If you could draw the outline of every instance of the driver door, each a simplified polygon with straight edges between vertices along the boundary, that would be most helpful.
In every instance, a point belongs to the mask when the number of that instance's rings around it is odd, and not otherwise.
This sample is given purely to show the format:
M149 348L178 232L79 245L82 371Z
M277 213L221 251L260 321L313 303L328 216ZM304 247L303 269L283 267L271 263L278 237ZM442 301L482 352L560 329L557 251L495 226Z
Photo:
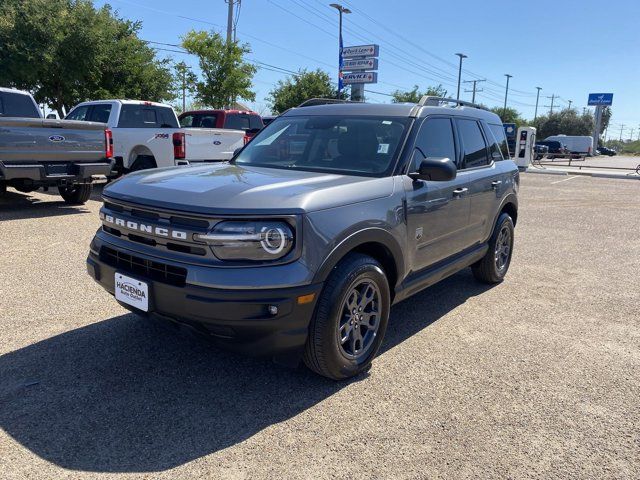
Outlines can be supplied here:
M413 260L413 271L421 270L457 253L468 246L468 226L470 207L467 175L459 175L452 181L440 181L412 180L408 177L404 177L407 207L408 244ZM414 172L422 159L429 157L447 157L458 165L459 153L451 117L429 117L423 122L417 135L410 168Z

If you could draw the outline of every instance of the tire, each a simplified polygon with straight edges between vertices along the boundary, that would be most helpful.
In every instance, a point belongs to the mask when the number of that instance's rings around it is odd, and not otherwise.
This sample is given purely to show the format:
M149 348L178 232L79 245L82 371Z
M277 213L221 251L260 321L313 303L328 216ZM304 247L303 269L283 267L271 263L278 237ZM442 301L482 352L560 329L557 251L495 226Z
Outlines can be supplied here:
M502 213L499 217L489 242L489 247L485 256L471 267L475 278L483 283L494 284L502 282L509 268L513 251L514 235L514 226L512 218L506 213ZM499 257L497 251L499 245L500 247L500 255Z
M138 155L128 171L131 172L149 169L158 168L154 157L145 155Z
M69 187L58 186L59 193L66 203L74 205L78 205L86 203L89 199L92 191L92 184L76 184Z
M388 323L390 306L390 292L387 278L381 265L373 258L362 254L350 253L332 271L319 298L315 313L310 325L308 337L303 358L307 367L318 374L334 380L341 380L352 377L368 370L383 340Z

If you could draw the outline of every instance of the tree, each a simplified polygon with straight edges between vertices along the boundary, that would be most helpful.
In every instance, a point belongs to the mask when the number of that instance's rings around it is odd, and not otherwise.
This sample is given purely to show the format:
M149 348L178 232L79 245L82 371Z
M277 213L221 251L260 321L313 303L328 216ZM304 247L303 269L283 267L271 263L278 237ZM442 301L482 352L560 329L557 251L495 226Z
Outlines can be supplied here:
M251 52L247 43L241 45L237 42L227 43L219 33L191 30L181 38L183 48L189 52L198 56L202 78L196 82L196 98L201 102L216 108L220 108L231 105L236 99L255 100L255 93L251 90L253 77L258 69L254 65L245 60L245 55Z
M540 116L533 122L533 126L537 128L537 137L543 139L549 136L562 134L569 135L580 135L588 136L593 134L594 124L594 119L591 112L587 111L579 115L575 109L566 109L559 112L555 112L551 114Z
M120 19L107 5L97 10L90 0L3 0L0 5L0 85L11 86L31 91L38 102L47 104L61 116L71 107L81 101L112 97L157 100L171 98L172 77L167 60L156 59L154 50L136 36L142 23Z
M446 97L448 91L441 85L428 87L428 88L423 94L419 93L419 86L415 84L413 90L405 91L397 90L392 93L392 103L418 103L422 97L425 95L441 97Z
M184 112L186 108L186 101L187 95L193 95L196 91L196 87L197 77L186 63L183 61L174 65L174 77L175 81L174 85L175 93L175 98L181 100L179 111Z
M336 90L332 85L330 74L317 68L315 71L300 70L297 75L288 77L284 80L279 80L273 90L270 91L269 101L273 112L279 114L290 108L294 107L311 98L336 98L337 94Z
M505 109L502 107L494 107L489 110L498 115L503 123L515 123L517 127L519 127L528 123L521 115L518 111L513 108L509 107Z

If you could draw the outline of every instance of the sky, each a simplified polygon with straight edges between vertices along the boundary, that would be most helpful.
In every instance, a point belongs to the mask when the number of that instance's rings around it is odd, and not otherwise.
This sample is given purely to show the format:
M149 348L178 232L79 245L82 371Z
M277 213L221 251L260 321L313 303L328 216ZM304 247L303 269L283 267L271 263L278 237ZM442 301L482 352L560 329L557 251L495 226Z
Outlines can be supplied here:
M623 124L625 139L633 132L634 140L640 132L640 0L593 1L543 0L520 2L493 0L341 0L353 13L344 16L343 45L380 44L378 83L367 86L367 101L390 102L389 92L418 85L422 89L441 83L455 98L457 84L458 52L468 56L463 63L462 80L487 79L478 85L477 101L490 106L503 106L506 74L510 74L508 104L530 119L534 116L537 87L541 87L538 113L547 113L554 94L554 110L571 105L580 111L587 106L588 93L613 93L613 116L608 136L618 138ZM337 77L338 39L338 12L327 5L331 0L242 0L237 27L237 40L250 44L252 52L248 57L261 67L254 79L256 101L248 104L260 113L269 113L268 94L277 81L298 70L322 68ZM227 5L224 0L94 0L96 7L108 3L124 18L142 21L141 37L159 50L157 55L185 61L197 69L197 58L168 50L177 50L164 44L180 44L180 36L191 30L215 30L226 35ZM461 99L471 100L471 92L461 92ZM464 83L462 89L470 89L471 83Z

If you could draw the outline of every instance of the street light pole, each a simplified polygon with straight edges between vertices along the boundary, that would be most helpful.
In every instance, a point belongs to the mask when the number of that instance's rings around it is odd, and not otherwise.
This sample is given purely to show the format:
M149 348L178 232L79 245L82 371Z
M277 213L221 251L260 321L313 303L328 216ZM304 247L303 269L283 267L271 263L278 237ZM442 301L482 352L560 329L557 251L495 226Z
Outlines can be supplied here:
M462 53L457 53L454 55L459 56L459 71L458 75L457 92L456 100L459 100L460 96L461 73L462 68L462 64L463 58L467 58L467 55L466 55Z
M534 121L536 120L537 116L538 107L540 91L543 88L539 87L536 87L537 91L536 103L534 117Z
M343 63L342 54L343 45L342 34L342 18L343 14L347 14L352 13L350 9L343 7L341 4L333 3L329 6L338 10L339 14L339 58L338 81L337 96L338 100L341 96L342 86L342 67Z
M503 119L505 115L506 113L507 103L509 84L509 79L512 78L512 75L508 74L504 74L507 78L505 94L505 97L503 111Z

